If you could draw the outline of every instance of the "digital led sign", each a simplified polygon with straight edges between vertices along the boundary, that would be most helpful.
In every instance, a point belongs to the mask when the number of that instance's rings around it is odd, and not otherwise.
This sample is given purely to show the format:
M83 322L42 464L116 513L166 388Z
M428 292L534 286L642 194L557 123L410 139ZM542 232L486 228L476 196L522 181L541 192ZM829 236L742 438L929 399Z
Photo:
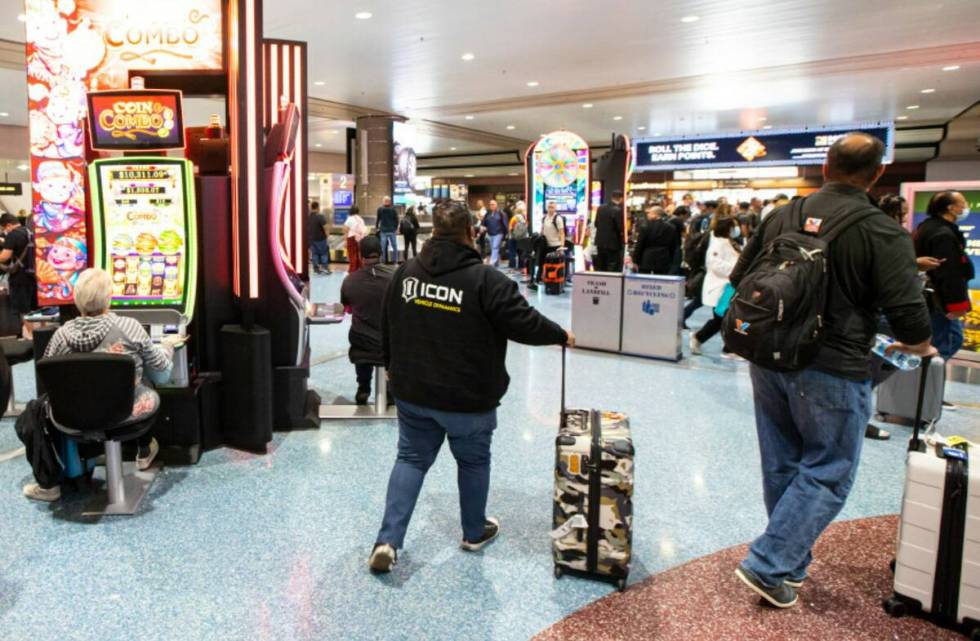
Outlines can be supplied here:
M528 177L531 184L529 192L532 217L535 222L541 220L549 203L555 203L558 212L562 213L570 231L575 228L578 220L586 221L590 210L590 149L581 137L569 131L557 131L542 137L530 151L531 169Z
M664 138L640 139L635 142L636 169L640 171L658 171L683 169L775 165L801 165L822 164L831 145L846 134L857 131L867 133L880 139L886 144L885 163L892 162L894 146L894 128L890 125L875 123L841 127L745 132L715 136L694 137L674 139Z
M95 92L88 94L89 125L92 147L98 150L158 150L184 147L184 141L181 92L174 90L148 90L130 91L117 91Z

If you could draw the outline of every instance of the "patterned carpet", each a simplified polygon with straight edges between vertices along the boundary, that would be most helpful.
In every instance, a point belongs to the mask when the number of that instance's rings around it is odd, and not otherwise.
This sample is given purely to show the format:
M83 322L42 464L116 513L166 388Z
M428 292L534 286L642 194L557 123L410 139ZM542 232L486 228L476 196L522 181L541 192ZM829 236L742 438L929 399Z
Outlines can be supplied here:
M893 557L897 518L889 516L835 523L818 542L809 579L800 592L800 605L786 612L759 605L759 600L736 580L732 572L745 554L746 545L730 548L651 577L620 594L614 594L588 606L534 637L534 641L734 641L870 641L962 641L965 637L916 618L891 619L884 613L880 601L891 593L890 561Z

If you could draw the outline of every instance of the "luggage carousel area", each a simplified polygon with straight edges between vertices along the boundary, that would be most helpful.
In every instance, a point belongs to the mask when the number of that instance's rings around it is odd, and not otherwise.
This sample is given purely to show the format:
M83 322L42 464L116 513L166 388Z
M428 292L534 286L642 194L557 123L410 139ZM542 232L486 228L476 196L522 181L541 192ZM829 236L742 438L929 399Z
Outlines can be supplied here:
M706 355L673 364L581 351L570 354L569 398L572 405L622 410L631 416L636 449L634 560L629 589L621 596L611 586L569 577L554 580L550 552L554 451L560 392L560 350L512 346L507 357L513 383L498 416L489 512L501 520L501 538L478 555L460 552L455 464L446 448L429 474L398 566L390 576L373 577L365 566L382 514L387 477L395 455L396 425L388 422L324 422L319 430L277 434L267 456L228 450L208 451L197 466L165 468L136 516L87 520L80 516L86 497L72 493L58 506L28 502L20 493L30 474L9 419L0 422L0 633L2 641L120 639L201 641L460 640L611 639L946 639L942 632L911 619L888 621L877 603L887 593L895 527L894 518L859 520L899 512L908 429L896 427L890 442L866 441L856 485L839 523L820 541L812 584L805 586L803 606L786 614L761 609L731 575L742 546L763 530L765 519L747 365L720 360L718 339L705 345ZM346 361L346 326L315 328L313 384L326 400L354 394L354 368ZM952 383L949 399L965 405L943 419L942 431L980 438L980 414L975 387ZM568 323L569 297L547 297L541 292L531 296L545 313L562 323ZM341 275L316 277L316 301L336 301ZM30 364L15 366L19 400L27 400L34 385Z
M733 547L648 578L626 592L604 598L534 637L534 641L590 641L609 638L619 641L748 641L854 641L891 639L905 641L951 641L964 639L962 635L914 618L892 619L884 612L880 601L891 594L890 561L894 558L897 517L886 516L835 523L819 538L809 579L800 593L800 604L787 612L761 606L734 576L733 570L746 554L747 545Z

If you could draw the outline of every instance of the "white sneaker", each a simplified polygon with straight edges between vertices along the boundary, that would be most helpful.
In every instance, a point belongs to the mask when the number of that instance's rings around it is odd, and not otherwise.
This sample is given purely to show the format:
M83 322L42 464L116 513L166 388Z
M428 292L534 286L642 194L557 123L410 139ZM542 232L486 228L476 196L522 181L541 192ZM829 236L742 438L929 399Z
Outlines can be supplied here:
M724 352L720 355L722 359L734 361L745 361L745 359L739 355L731 352Z
M23 494L26 498L39 501L49 502L58 501L61 497L61 493L60 486L56 486L52 488L45 489L36 483L30 483L23 487Z
M385 573L390 572L393 566L397 564L397 552L390 544L376 544L369 559L369 566L372 571L376 572Z
M692 355L699 355L702 353L701 348L701 344L696 337L695 333L691 332L689 339L689 343L690 349Z
M149 469L153 463L159 451L159 444L155 438L152 437L145 456L141 456L142 453L141 448L138 448L136 460L137 468L142 471Z

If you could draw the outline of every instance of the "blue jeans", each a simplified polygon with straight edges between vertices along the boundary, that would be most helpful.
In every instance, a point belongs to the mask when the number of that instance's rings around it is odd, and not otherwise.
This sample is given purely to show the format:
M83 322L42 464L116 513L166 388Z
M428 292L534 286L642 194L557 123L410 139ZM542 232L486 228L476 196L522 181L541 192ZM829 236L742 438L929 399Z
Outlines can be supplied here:
M503 233L498 235L493 235L489 236L489 239L491 247L491 253L490 264L495 266L499 265L500 259L500 249L503 239Z
M398 262L397 232L381 232L380 237L384 261L387 263L391 262L396 263ZM389 256L388 252L389 244L393 253L393 260L389 261Z
M323 240L319 241L311 241L312 259L312 263L315 268L329 265L329 248L327 240Z
M427 471L435 461L444 440L448 435L450 449L457 463L458 472L457 477L463 535L466 540L475 541L483 536L486 519L485 511L489 489L492 434L497 425L496 410L485 413L450 413L426 408L396 400L399 423L399 437L397 458L389 479L384 517L376 542L389 544L397 549L402 547L408 526Z
M962 348L964 341L963 320L952 320L946 317L945 312L933 311L930 313L932 328L932 343L944 360L949 361Z
M512 269L517 269L519 266L517 245L517 241L512 238L508 238L507 244L508 266Z
M812 558L811 551L816 540L843 508L854 481L866 426L871 415L871 381L856 382L811 369L788 373L774 372L752 365L751 372L763 477L764 499L769 519L765 533L753 542L743 565L761 578L770 587L778 586L786 579L803 579Z

